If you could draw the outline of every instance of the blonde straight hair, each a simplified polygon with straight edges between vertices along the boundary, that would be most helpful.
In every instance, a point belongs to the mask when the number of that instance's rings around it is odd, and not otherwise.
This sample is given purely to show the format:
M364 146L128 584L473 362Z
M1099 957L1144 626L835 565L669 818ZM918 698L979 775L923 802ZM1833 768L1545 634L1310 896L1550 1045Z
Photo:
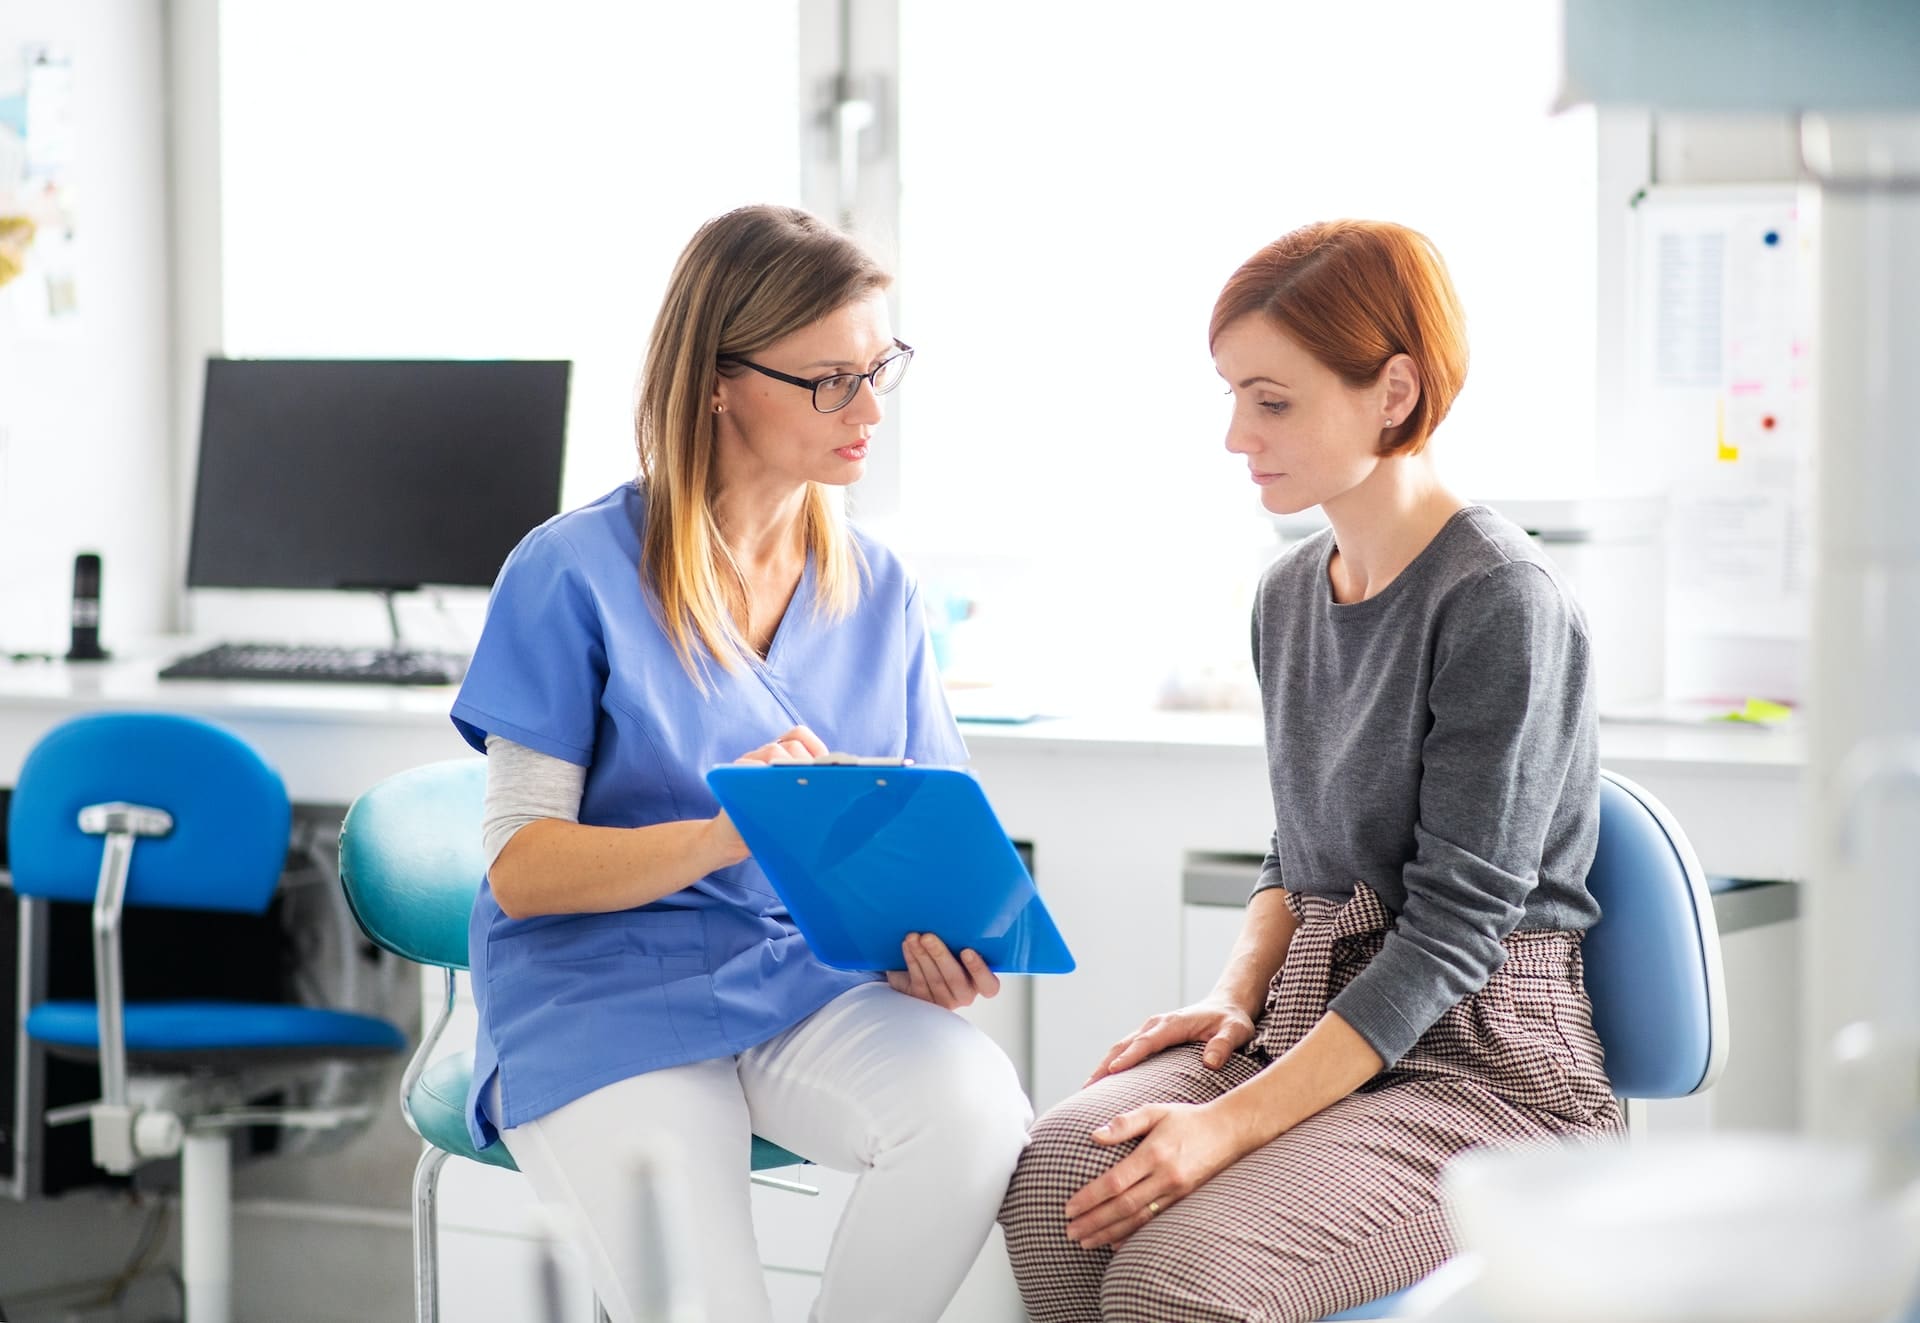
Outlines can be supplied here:
M708 658L729 672L754 661L739 624L749 608L746 580L718 528L713 507L717 421L710 405L717 374L742 370L719 362L723 355L748 356L859 299L886 288L892 280L854 241L804 210L758 204L729 212L702 225L676 264L650 338L636 412L636 437L647 506L640 567L642 591L649 591L665 631L690 676L705 691ZM803 536L815 568L815 596L808 608L829 619L844 618L857 602L866 568L844 520L837 491L815 483L804 494Z

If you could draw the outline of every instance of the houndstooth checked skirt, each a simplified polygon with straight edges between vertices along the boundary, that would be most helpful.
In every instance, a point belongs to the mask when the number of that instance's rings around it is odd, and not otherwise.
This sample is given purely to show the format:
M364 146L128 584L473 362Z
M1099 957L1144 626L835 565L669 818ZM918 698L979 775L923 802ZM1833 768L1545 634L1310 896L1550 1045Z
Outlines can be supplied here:
M1506 959L1482 990L1447 1011L1406 1056L1355 1092L1234 1164L1159 1214L1116 1248L1081 1249L1066 1238L1066 1199L1130 1152L1133 1145L1096 1146L1089 1133L1117 1114L1152 1102L1208 1102L1256 1075L1313 1029L1330 1002L1379 951L1394 920L1374 893L1361 884L1348 902L1288 893L1299 924L1251 1043L1216 1071L1201 1064L1199 1044L1178 1047L1091 1086L1049 1111L1035 1126L999 1215L1023 1298L1034 1323L1276 1323L1315 1319L1409 1285L1439 1266L1452 1250L1438 1195L1439 1171L1452 1156L1468 1148L1620 1134L1625 1120L1609 1086L1583 983L1579 933L1520 931L1505 940Z

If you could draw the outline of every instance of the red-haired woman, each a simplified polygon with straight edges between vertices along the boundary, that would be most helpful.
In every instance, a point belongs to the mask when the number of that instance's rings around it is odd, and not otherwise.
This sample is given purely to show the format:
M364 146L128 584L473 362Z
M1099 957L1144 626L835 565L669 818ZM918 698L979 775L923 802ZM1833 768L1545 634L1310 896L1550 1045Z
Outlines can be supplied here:
M1254 652L1264 703L1276 833L1234 951L1208 998L1152 1019L1113 1045L1085 1087L1038 1122L1001 1212L1016 1275L1035 1323L1312 1320L1415 1282L1451 1251L1436 1188L1441 1165L1467 1147L1621 1130L1583 988L1579 940L1599 913L1584 885L1598 825L1596 729L1587 625L1561 581L1517 526L1445 488L1426 446L1464 382L1467 354L1462 313L1440 256L1423 236L1395 224L1342 221L1303 227L1263 249L1236 271L1217 301L1209 333L1213 357L1235 400L1226 442L1276 514L1322 506L1332 527L1286 551L1263 577L1254 619Z

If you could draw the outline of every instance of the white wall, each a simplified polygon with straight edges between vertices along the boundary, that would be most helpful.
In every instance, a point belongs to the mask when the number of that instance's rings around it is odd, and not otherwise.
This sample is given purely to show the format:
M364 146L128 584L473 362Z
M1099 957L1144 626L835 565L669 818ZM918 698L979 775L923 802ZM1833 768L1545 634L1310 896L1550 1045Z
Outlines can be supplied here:
M103 554L105 641L166 628L173 612L173 470L170 455L171 392L168 375L168 275L163 0L7 0L0 8L0 61L15 61L24 42L63 47L73 60L77 141L75 171L79 316L73 326L40 331L19 307L19 282L0 291L0 652L66 649L73 555L86 549ZM0 1297L17 1318L41 1317L22 1293L118 1272L137 1243L148 1211L93 1191L50 1203L0 1205ZM164 1308L172 1296L162 1280L138 1284L133 1308Z
M171 337L167 368L172 386L172 434L168 452L174 478L170 510L176 535L171 541L168 584L177 609L173 624L186 628L184 591L205 358L219 352L223 337L222 194L221 190L219 0L168 0L166 44L169 115L168 167L171 272Z
M77 146L78 319L54 331L29 330L12 300L25 290L0 289L0 652L66 649L73 555L90 549L104 556L103 634L107 642L168 626L173 606L173 469L169 453L171 398L167 364L169 298L162 0L9 0L0 10L0 59L15 59L23 42L46 42L65 47L74 61Z

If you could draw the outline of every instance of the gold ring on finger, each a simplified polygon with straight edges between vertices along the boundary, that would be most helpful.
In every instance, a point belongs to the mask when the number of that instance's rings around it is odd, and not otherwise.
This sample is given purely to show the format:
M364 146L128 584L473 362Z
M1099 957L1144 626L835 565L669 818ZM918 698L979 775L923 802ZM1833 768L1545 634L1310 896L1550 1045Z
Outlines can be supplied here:
M1161 1210L1157 1200L1148 1202L1147 1210L1149 1217L1156 1215Z

